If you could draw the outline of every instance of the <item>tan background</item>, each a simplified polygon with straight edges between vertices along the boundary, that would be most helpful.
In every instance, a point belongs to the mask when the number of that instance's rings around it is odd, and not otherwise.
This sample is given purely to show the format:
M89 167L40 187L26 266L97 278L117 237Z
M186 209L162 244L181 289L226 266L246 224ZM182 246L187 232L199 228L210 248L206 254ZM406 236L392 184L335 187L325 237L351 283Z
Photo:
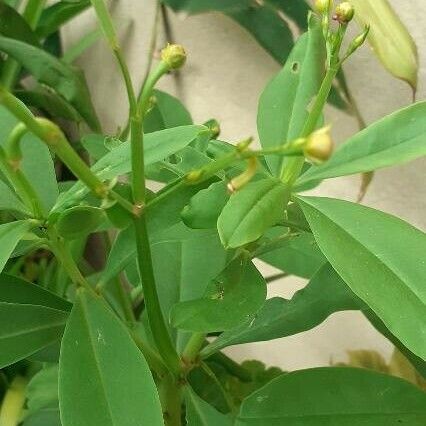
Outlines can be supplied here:
M174 16L170 13L175 40L185 46L189 55L188 63L182 75L180 96L193 115L195 122L202 122L214 117L221 122L223 139L231 141L251 135L256 136L256 114L258 98L269 79L279 70L279 66L264 52L248 34L229 19L219 14L200 15L195 17ZM228 349L238 359L260 358L268 364L289 369L326 365L332 360L343 360L347 349L375 349L388 356L392 348L357 312L347 312L334 315L316 329L292 337L269 342L250 344ZM398 215L424 230L426 226L426 159L405 166L379 172L365 200L367 204ZM363 48L350 62L346 68L348 79L366 120L370 122L409 103L411 94L407 85L394 79L383 70L369 48ZM127 108L122 82L110 53L102 41L89 50L79 62L84 68L105 128L112 131L124 120ZM155 13L153 0L120 0L114 2L113 9L119 32L132 73L138 82L144 74ZM422 0L390 0L412 34L419 48L420 66L418 99L424 99L426 92L426 2ZM359 177L333 179L321 186L317 192L325 195L354 200L358 189ZM354 120L329 107L326 120L332 124L336 140L340 142L357 130ZM86 13L82 19L69 25L65 32L65 39L68 44L94 27L92 13ZM270 286L270 294L288 297L304 284L301 280L287 279ZM169 76L161 83L164 89L176 94L175 80ZM265 267L267 273L274 272Z

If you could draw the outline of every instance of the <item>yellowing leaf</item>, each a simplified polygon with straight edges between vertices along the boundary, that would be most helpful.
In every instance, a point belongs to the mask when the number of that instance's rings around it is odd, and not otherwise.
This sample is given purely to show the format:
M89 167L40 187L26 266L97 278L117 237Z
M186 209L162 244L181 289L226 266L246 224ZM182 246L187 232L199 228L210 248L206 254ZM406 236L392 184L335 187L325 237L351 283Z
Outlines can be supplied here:
M414 41L406 28L390 5L388 0L350 0L355 8L355 16L360 25L370 25L370 31L368 36L368 40L379 59L387 70L394 76L405 81L411 85L414 91L417 89L418 70L418 62L417 49Z

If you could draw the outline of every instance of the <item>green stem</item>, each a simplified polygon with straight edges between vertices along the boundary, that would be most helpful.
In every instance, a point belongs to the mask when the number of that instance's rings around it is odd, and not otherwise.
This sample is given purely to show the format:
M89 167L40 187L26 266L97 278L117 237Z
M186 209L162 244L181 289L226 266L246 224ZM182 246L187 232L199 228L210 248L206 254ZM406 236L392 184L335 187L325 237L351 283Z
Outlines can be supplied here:
M181 373L181 363L168 331L162 312L157 290L153 271L151 253L149 239L144 215L134 219L137 254L137 260L142 282L146 309L149 323L153 336L154 340L159 351L170 371L177 376Z
M225 368L230 374L236 377L243 382L250 382L253 380L252 376L248 370L227 356L221 352L218 352L210 356L210 361L215 362L219 364Z
M195 363L204 344L206 340L206 333L193 333L191 337L186 345L184 350L182 354L182 359L188 369L191 369Z
M10 90L13 90L14 86L15 86L18 79L21 68L20 64L12 58L8 58L5 63L3 67L1 79L3 85ZM27 22L32 29L35 29L39 20L44 7L47 0L28 0L27 4L22 14L23 17Z
M165 426L179 426L183 423L181 422L182 412L182 384L176 381L175 377L168 375L160 382L159 389L160 398L163 410L163 415Z
M0 411L0 426L16 426L20 423L26 397L25 392L28 381L24 378L20 376L16 376L7 391L2 403Z

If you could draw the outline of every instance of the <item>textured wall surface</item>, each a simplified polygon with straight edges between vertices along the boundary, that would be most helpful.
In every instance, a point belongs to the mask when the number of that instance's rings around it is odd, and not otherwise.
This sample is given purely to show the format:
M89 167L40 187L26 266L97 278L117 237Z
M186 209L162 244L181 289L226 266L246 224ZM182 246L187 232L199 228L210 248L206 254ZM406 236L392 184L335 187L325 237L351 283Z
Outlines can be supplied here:
M189 57L178 88L174 77L167 77L162 83L163 88L180 96L192 113L196 122L203 122L213 117L219 120L222 126L222 138L231 141L251 135L256 136L256 112L259 95L270 78L279 70L279 66L259 47L247 33L227 18L217 13L193 17L171 16L174 39L186 47ZM289 338L268 342L245 345L229 349L229 353L239 359L260 358L267 363L289 369L326 365L332 360L343 360L348 349L376 349L388 356L392 348L357 312L347 312L334 315L314 330ZM369 205L400 216L422 229L426 230L426 158L404 166L379 172L364 202ZM346 66L348 79L365 118L369 123L409 103L411 99L411 91L407 85L394 79L384 71L368 47L364 47ZM122 82L110 53L103 42L99 42L80 61L86 72L99 111L106 128L112 131L123 121L127 107ZM152 0L119 0L114 3L113 9L119 32L133 75L140 80L144 73L155 14ZM419 49L420 67L418 99L426 98L426 2L422 0L392 0L391 2L414 37ZM354 200L359 186L359 177L329 180L314 192L324 195ZM327 111L327 121L332 124L336 140L342 141L357 130L353 119L329 107ZM72 23L65 31L65 40L69 45L81 34L93 28L93 17L89 12L80 21ZM289 296L304 285L301 280L288 279L272 284L269 295ZM159 39L161 44L165 41L161 32ZM261 265L267 273L275 272Z

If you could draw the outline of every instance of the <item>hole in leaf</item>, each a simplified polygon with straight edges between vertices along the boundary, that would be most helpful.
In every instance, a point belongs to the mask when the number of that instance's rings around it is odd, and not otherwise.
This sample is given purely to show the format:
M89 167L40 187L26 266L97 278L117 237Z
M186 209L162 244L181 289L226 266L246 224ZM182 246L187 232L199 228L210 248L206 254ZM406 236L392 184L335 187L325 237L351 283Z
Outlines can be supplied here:
M300 62L294 62L292 65L291 70L292 68L292 72L297 73L298 73L300 64L298 63Z
M182 157L179 156L175 154L174 154L168 158L168 163L176 165L182 162Z

